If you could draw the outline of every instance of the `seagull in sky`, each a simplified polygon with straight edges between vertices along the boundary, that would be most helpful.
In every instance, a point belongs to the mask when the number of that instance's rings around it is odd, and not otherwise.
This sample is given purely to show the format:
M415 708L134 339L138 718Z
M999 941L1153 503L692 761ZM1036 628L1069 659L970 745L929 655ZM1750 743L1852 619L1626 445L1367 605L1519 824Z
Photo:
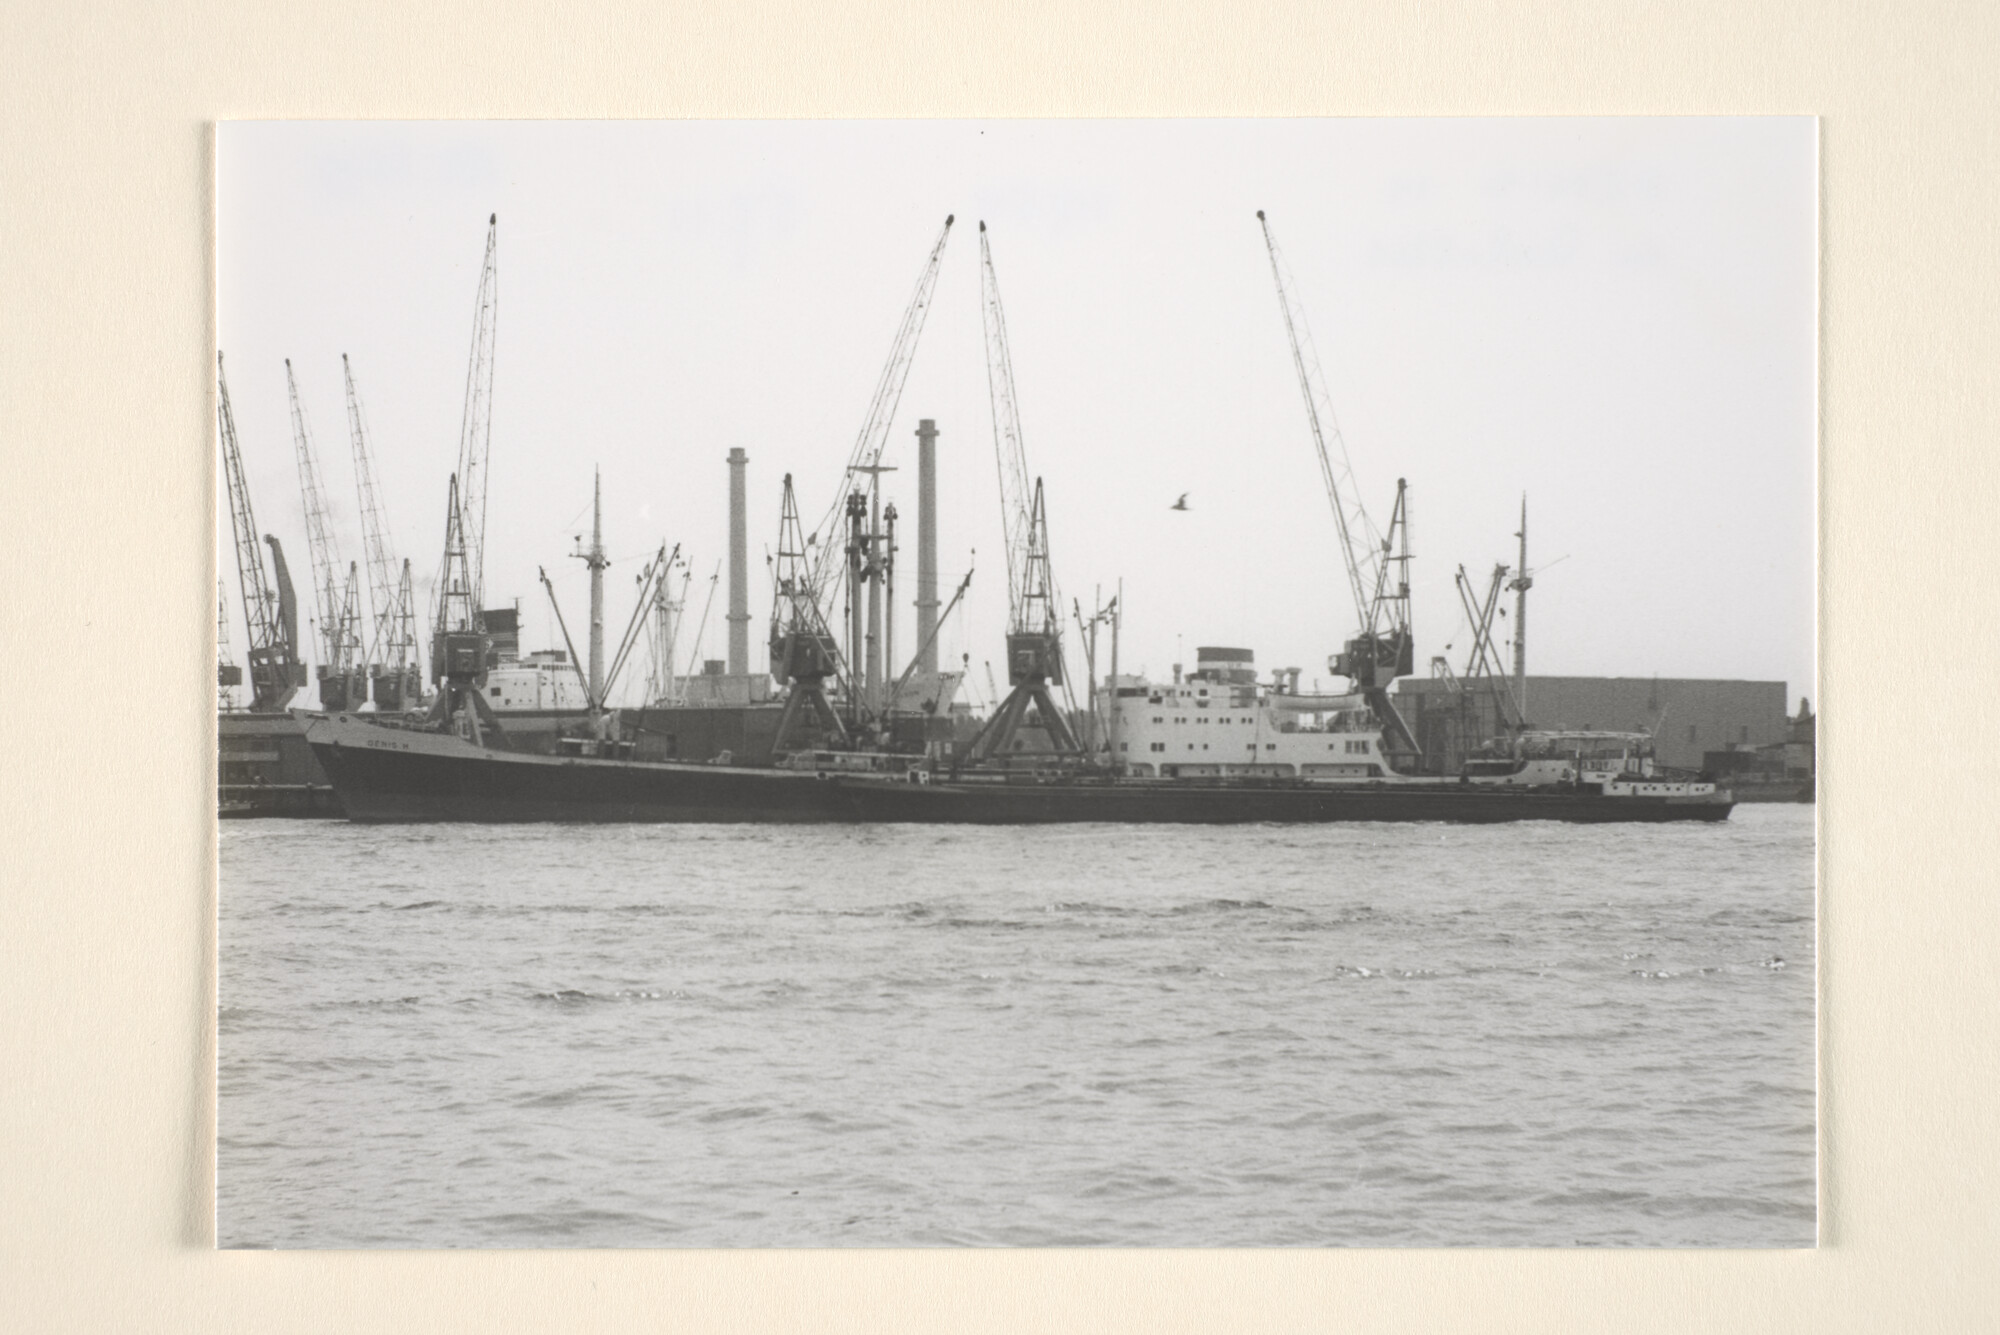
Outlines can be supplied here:
M1169 508L1176 511L1189 511L1188 498L1188 493L1182 493L1177 500Z

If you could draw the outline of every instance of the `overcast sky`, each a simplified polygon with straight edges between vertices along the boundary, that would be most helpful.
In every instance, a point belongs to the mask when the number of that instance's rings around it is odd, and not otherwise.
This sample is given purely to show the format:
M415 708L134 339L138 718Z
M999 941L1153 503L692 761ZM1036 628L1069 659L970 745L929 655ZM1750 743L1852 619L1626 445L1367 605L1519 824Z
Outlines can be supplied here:
M566 555L587 527L593 465L604 470L612 641L629 615L639 565L662 540L682 543L697 572L691 622L726 543L726 452L748 451L753 668L762 669L782 475L792 472L808 525L829 505L922 262L947 212L959 216L886 459L907 535L899 571L899 658L914 649L916 419L939 421L941 597L976 562L972 593L939 640L945 662L1001 660L1007 584L979 311L977 220L987 220L1009 328L1028 466L1047 481L1054 573L1066 597L1125 582L1124 669L1163 675L1206 643L1254 648L1260 670L1297 665L1316 678L1356 622L1254 212L1266 209L1297 281L1366 506L1383 523L1399 476L1410 482L1418 665L1469 646L1452 576L1511 560L1521 494L1530 508L1531 673L1784 679L1793 698L1813 691L1816 129L1810 118L1082 122L232 123L218 130L219 332L258 522L284 542L304 596L309 566L281 361L294 360L346 560L362 556L338 357L353 358L396 550L428 582L438 566L487 214L499 213L499 309L487 541L488 604L522 600L528 648L560 645L534 572L546 565L578 635L588 607L584 567ZM239 658L246 640L226 530L219 555ZM706 655L723 656L726 574L706 630Z

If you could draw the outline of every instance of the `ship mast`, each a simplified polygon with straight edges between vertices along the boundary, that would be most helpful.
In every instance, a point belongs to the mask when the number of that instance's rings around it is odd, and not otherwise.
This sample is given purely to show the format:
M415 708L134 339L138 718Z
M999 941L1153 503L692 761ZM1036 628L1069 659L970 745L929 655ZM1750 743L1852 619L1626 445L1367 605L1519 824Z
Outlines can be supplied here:
M605 696L604 649L603 572L609 566L602 539L601 475L594 475L593 534L590 547L572 552L573 557L584 561L590 572L590 614L587 692L592 702L601 701Z
M1514 687L1514 702L1524 728L1527 720L1525 651L1526 631L1526 595L1534 581L1527 563L1527 535L1526 502L1524 493L1521 503L1518 562L1516 576L1506 587L1516 595L1513 655Z

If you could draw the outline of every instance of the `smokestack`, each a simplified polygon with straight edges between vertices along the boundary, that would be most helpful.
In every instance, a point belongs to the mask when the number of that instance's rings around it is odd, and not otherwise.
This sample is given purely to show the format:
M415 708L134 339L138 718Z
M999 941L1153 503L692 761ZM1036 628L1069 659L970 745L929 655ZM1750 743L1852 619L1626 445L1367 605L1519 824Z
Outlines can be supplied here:
M933 419L920 419L916 433L919 441L918 462L919 479L917 610L916 638L921 648L920 672L934 675L938 669L938 655L934 635L938 619L936 480L935 444L938 432Z
M742 676L749 672L749 633L747 551L746 455L741 447L734 447L727 458L730 471L729 550L729 593L727 671L731 676Z

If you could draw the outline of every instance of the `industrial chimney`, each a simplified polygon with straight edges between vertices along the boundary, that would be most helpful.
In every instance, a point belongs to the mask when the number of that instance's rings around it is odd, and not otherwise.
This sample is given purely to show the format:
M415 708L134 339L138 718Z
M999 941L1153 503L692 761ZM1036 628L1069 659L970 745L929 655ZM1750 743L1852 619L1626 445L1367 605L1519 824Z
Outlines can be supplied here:
M937 506L935 444L938 432L933 419L920 419L916 433L919 441L918 464L919 479L917 614L916 637L921 649L919 668L924 674L935 674L938 669L938 652L934 637L939 609L937 578Z
M745 677L749 671L749 634L747 550L747 510L745 471L747 457L742 447L734 447L727 458L730 471L729 548L729 591L727 673L735 677Z

